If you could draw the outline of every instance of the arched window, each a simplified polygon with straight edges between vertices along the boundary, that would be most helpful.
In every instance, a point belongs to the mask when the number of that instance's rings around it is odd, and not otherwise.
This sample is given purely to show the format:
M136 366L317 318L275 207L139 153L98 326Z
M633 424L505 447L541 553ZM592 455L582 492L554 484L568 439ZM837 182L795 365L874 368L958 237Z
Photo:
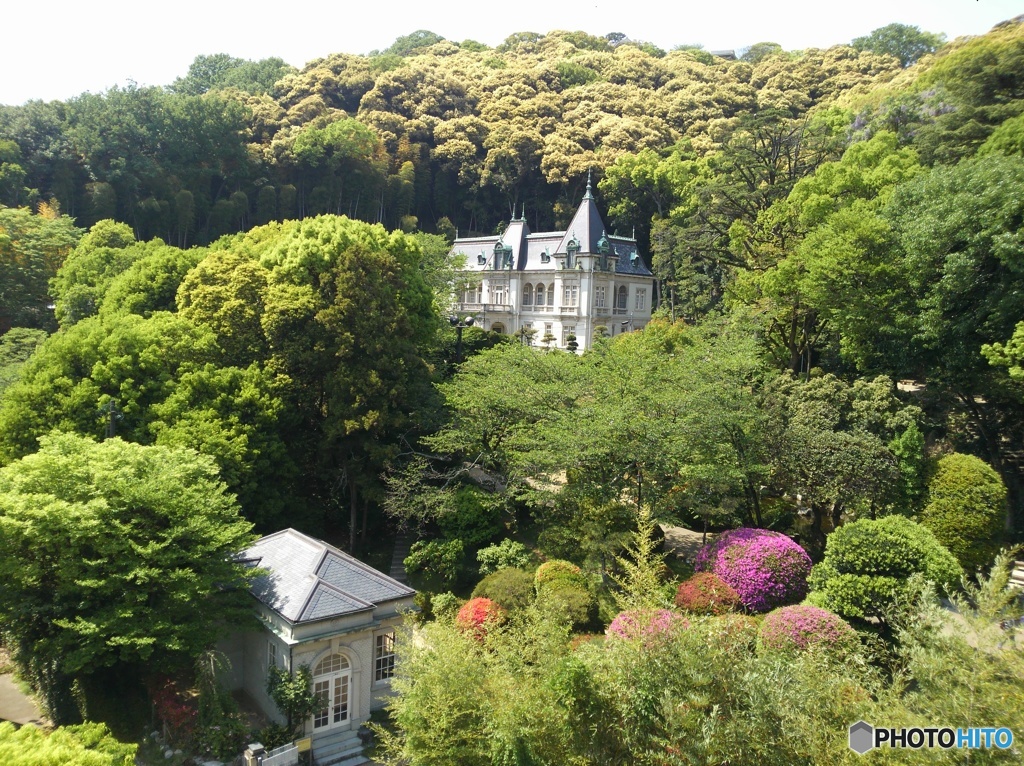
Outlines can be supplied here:
M545 288L543 283L539 283L536 288L536 305L541 306L545 305Z
M555 305L555 284L551 282L547 289L547 303L550 307Z
M531 306L533 302L533 287L532 283L526 283L523 289L522 306Z
M313 690L320 702L320 708L313 713L314 729L326 728L349 720L349 697L350 663L346 657L337 653L326 655L315 667L313 673Z
M500 323L493 323L491 327L491 331L500 334L504 334L505 330L504 325Z
M617 296L617 308L625 310L627 306L628 289L625 285L621 285L618 289Z

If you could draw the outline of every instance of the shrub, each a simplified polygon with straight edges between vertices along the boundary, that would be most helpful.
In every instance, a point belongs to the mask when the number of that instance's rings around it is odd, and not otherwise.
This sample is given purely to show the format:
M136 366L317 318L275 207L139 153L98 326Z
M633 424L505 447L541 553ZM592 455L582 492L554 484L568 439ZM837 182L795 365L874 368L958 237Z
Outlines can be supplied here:
M408 573L423 572L437 576L449 583L455 580L464 554L464 542L459 539L442 541L417 541L411 546L409 554L403 562Z
M704 620L700 624L705 633L707 644L714 647L719 651L730 652L741 650L752 652L756 644L760 623L759 618L744 614L734 613L727 613Z
M538 604L558 614L574 625L585 624L593 618L596 603L587 579L578 566L567 561L553 560L544 563L537 570L534 576L534 580Z
M966 571L972 572L990 565L997 552L1004 525L1006 509L1006 488L998 473L981 460L973 456L955 453L940 458L937 470L928 487L928 503L920 517L920 522L934 534L937 540L951 552Z
M533 575L520 569L510 568L503 568L483 578L473 590L472 596L489 598L506 610L523 609L533 602L535 594Z
M436 593L430 598L431 612L436 620L445 621L449 621L455 618L463 603L462 599L450 592Z
M807 591L807 577L811 569L811 561L805 550L787 536L777 532L748 528L740 528L723 533L701 549L696 558L695 567L698 572L712 572L737 591L742 606L752 611L763 612L787 603L803 599Z
M902 516L891 516L876 520L860 520L841 527L828 536L823 561L815 566L810 577L812 603L830 610L847 619L884 618L886 610L895 599L905 594L907 581L912 574L918 573L941 587L951 587L961 579L962 571L956 560L926 527Z
M463 632L471 635L478 640L482 640L490 626L499 622L503 619L505 612L500 606L490 599L480 597L469 600L460 608L455 620L456 627Z
M477 553L477 560L480 564L480 574L485 575L493 573L502 569L511 568L525 569L531 565L532 555L529 549L520 542L508 538L501 541L501 543L480 549Z
M551 587L573 587L588 590L588 583L579 566L565 560L551 560L540 565L534 574L536 591L539 595L544 588Z
M740 605L739 593L715 574L708 572L699 572L678 586L675 598L675 604L686 611L699 614L718 615L733 611Z
M689 626L688 621L679 614L667 609L655 610L627 610L619 613L608 626L606 634L609 638L624 639L628 640L639 638L644 639L645 643L657 640L674 631Z
M845 653L854 649L858 643L857 635L853 628L840 617L832 612L810 605L792 605L771 611L761 623L757 639L759 650L779 650L786 651L803 650L813 646L819 646Z

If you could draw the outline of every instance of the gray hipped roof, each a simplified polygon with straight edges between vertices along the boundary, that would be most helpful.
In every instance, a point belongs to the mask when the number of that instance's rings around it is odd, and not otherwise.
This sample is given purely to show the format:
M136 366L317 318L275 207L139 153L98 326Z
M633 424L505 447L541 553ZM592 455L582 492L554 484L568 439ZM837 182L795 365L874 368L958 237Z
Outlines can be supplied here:
M414 595L415 591L328 544L292 529L287 529L262 538L240 554L241 561L269 571L254 582L251 591L260 601L294 624L332 618L372 610L376 605Z

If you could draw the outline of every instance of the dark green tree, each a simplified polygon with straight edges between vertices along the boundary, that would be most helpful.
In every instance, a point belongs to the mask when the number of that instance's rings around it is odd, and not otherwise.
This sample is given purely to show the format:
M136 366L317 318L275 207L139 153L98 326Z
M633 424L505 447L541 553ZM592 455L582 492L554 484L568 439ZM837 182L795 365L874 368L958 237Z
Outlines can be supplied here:
M903 67L907 67L914 63L924 55L935 52L945 41L945 35L925 32L916 26L894 23L874 30L868 35L856 38L851 42L854 48L893 56L898 59Z

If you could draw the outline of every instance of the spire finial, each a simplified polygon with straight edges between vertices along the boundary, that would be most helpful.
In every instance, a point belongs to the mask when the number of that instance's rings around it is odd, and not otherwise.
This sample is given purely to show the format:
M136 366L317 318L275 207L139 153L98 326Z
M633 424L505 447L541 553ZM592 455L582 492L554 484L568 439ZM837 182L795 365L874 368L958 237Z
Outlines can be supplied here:
M588 169L588 173L587 184L586 188L585 199L593 199L592 186L592 169Z

